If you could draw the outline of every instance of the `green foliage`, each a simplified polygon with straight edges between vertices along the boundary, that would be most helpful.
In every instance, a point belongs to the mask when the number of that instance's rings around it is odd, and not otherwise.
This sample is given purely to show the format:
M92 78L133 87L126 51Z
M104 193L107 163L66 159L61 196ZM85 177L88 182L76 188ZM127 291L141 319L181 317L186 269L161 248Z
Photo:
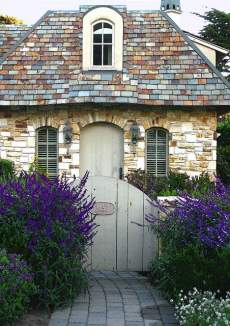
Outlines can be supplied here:
M204 19L207 23L199 33L201 37L202 37L206 40L225 48L230 50L230 13L227 13L216 9L212 9L204 14L205 15L198 14L200 13L194 13L198 16Z
M161 177L163 178L157 178L151 175L147 174L144 170L138 169L131 172L131 173L126 176L128 183L132 184L132 185L141 190L145 193L150 197L152 198L156 198L159 193L164 189L166 190L166 182L167 178Z
M226 119L218 124L218 128L217 131L222 134L221 135L218 139L217 144L217 174L225 184L230 184L230 119Z
M180 291L182 289L187 292L194 287L204 290L211 290L215 291L220 290L223 294L229 289L230 275L230 249L229 247L218 249L210 255L205 255L203 251L199 246L189 245L180 250L176 250L171 246L164 247L162 255L153 262L151 266L151 278L158 287L163 291L167 298L177 298Z
M14 163L11 161L4 159L0 159L0 180L8 179L13 176L15 171L14 170Z
M8 24L19 25L23 24L23 21L22 20L15 17L6 15L0 14L0 25L3 24L3 25Z
M193 177L191 180L188 175L184 173L179 173L172 171L170 171L167 177L155 177L146 173L144 170L139 169L132 172L126 176L128 182L133 185L147 194L150 198L155 199L159 196L176 196L181 192L185 191L195 196L206 193L209 189L213 187L213 183L209 178L208 174L202 174L198 177Z
M146 219L152 224L153 228L161 240L162 251L160 256L152 262L151 269L151 278L165 294L169 298L176 298L181 289L187 292L194 287L203 290L220 291L224 295L229 291L230 277L230 191L229 186L225 186L217 179L215 187L203 195L198 198L184 193L181 194L174 206L167 209L164 207L158 206L164 214L160 219L150 215Z
M29 172L30 174L37 173L41 175L47 176L47 171L46 173L45 169L42 169L39 164L38 162L38 158L36 156L31 164L30 164L29 168Z
M20 256L14 255L7 255L5 251L1 249L0 254L0 324L6 326L15 324L13 323L24 314L28 308L31 297L36 293L36 289L31 272L26 263L22 260Z

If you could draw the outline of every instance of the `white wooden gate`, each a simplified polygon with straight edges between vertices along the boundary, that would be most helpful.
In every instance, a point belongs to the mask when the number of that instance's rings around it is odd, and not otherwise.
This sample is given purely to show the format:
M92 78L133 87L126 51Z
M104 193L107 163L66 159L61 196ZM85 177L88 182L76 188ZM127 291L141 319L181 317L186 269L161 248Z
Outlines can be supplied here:
M148 222L145 219L145 215L151 212L157 215L157 209L150 204L148 198L143 192L124 181L115 178L99 176L89 178L87 185L88 190L92 192L92 196L96 197L96 206L94 210L96 217L95 221L98 226L96 235L94 239L94 243L89 252L88 269L95 270L134 271L147 271L149 268L149 262L156 256L158 249L158 241L156 236L148 226Z

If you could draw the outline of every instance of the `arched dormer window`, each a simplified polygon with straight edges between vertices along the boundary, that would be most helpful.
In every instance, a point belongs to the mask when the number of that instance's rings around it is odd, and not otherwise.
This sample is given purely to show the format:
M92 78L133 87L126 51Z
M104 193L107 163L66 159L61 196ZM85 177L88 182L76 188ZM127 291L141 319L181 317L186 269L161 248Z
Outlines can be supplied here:
M169 142L168 131L164 129L160 128L153 128L155 127L148 129L146 132L146 169L148 174L158 177L161 176L167 176L168 172L168 152Z
M105 6L99 6L88 11L83 18L83 70L122 70L123 37L123 20L121 14L115 9Z
M99 21L94 24L93 27L93 66L113 66L113 25L110 23L106 21Z
M36 150L37 162L39 171L43 172L44 173L50 178L55 178L58 174L58 136L57 129L50 127L42 127L38 129L37 128L36 141Z

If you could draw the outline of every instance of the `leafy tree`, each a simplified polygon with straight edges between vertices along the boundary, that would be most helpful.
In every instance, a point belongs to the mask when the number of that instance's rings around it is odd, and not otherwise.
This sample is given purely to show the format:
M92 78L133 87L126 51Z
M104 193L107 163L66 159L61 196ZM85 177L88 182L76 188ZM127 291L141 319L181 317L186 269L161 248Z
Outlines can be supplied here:
M218 69L224 73L222 74L230 80L230 13L223 12L216 9L211 9L211 10L202 15L198 13L193 13L196 15L204 19L207 23L199 33L200 36L204 39L227 49L229 49L229 53L225 56L217 58Z
M216 9L212 9L204 14L205 15L202 15L198 13L193 13L196 15L204 19L207 23L200 32L199 35L206 40L216 44L222 47L226 48L230 50L230 13L223 12Z
M230 81L230 50L227 55L221 60L220 61L218 64L218 67L221 72L222 70L223 75Z
M0 24L9 24L18 25L23 24L23 21L22 20L15 17L6 15L0 14Z

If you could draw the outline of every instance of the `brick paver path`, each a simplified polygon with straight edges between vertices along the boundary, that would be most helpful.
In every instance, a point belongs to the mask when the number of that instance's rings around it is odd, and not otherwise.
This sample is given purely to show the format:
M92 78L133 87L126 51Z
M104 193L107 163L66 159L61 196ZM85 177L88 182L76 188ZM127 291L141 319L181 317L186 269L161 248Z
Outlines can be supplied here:
M176 325L176 321L174 317L174 311L172 306L160 296L159 292L150 285L147 278L137 273L129 272L93 272L89 274L89 288L86 294L81 294L70 308L55 311L52 315L48 326L91 326L95 325L108 326L171 326Z

